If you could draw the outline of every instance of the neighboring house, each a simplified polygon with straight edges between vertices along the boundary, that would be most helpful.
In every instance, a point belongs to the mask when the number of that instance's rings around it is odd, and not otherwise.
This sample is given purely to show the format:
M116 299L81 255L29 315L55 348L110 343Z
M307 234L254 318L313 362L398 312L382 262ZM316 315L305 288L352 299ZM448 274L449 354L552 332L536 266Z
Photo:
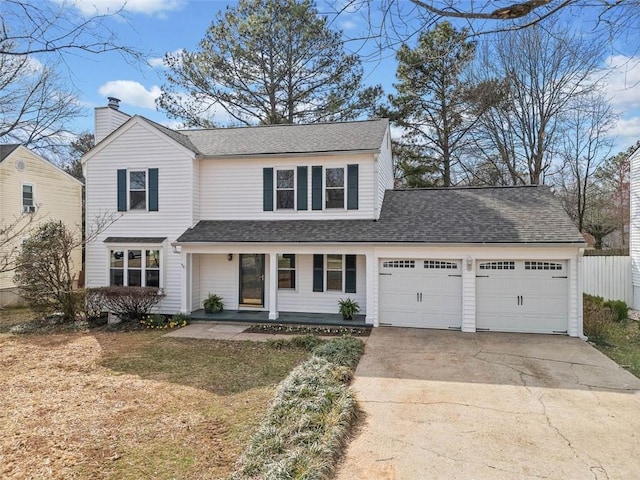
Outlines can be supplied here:
M631 264L631 276L633 291L633 299L632 308L636 310L640 310L640 147L631 156L629 161L630 165L630 230L629 241Z
M24 146L12 144L2 144L0 148L0 225L6 229L11 227L11 241L0 240L0 258L15 257L19 251L21 244L29 235L30 231L40 223L54 219L62 221L72 231L80 232L82 221L82 183ZM0 307L16 303L21 300L13 281L14 272L10 270L0 274ZM82 267L82 255L80 246L72 257L74 272L77 280Z
M198 311L209 292L223 296L226 309L267 311L270 319L278 319L280 312L337 313L339 298L355 298L370 324L453 329L469 332L485 330L582 335L581 256L584 240L547 187L469 188L394 190L389 125L387 120L308 125L285 125L174 131L139 116L128 117L113 106L96 109L96 147L83 157L87 194L87 216L106 210L122 212L122 217L86 248L87 286L122 285L145 285L159 288L165 293L158 310L165 313Z

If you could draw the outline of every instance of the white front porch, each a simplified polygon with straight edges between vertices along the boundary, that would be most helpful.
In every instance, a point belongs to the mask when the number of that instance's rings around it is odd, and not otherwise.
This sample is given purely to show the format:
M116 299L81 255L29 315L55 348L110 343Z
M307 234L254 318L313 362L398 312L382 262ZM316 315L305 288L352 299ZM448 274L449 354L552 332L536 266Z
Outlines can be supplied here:
M300 248L286 247L265 251L264 245L253 248L236 248L217 246L196 246L182 247L183 283L182 311L189 314L203 308L203 301L210 293L222 296L226 310L267 312L269 320L277 320L282 312L338 314L338 300L350 297L359 303L361 315L366 315L365 323L374 324L372 316L374 293L369 291L371 286L367 273L374 272L373 255L359 254L348 248L318 247L301 253ZM322 291L314 291L314 255L343 255L341 290L327 287L327 270L323 271L324 287ZM287 288L279 288L278 254L295 255L294 286ZM347 292L345 287L345 255L355 255L355 292ZM254 271L252 264L262 262L263 271ZM252 267L247 272L247 264ZM280 270L281 277L286 273Z

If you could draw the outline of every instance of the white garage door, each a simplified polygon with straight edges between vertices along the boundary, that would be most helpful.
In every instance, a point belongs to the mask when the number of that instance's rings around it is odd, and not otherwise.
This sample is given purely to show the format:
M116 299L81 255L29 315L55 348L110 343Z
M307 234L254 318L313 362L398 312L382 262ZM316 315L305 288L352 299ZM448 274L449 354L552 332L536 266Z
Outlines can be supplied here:
M476 326L477 331L488 330L510 332L545 333L566 333L568 322L568 291L567 264L563 261L479 261L477 270Z
M380 325L387 325L426 328L460 329L462 319L462 291L461 262L457 260L385 259L380 262L379 305Z

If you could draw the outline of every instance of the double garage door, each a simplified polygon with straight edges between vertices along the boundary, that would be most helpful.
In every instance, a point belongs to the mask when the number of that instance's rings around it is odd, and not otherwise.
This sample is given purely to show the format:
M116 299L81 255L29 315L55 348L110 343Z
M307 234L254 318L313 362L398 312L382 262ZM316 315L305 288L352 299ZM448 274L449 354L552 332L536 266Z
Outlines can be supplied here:
M566 333L568 316L568 289L567 266L565 261L513 260L476 261L476 331L526 332L535 333ZM425 328L460 329L462 320L462 263L458 260L385 259L380 262L380 298L379 315L381 325L388 325Z

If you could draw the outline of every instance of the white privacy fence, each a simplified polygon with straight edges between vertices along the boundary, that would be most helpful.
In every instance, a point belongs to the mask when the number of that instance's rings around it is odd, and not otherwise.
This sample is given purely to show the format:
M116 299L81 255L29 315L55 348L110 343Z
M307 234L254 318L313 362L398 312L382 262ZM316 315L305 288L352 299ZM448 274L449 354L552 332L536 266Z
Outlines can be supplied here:
M630 306L633 300L632 296L631 269L631 265L630 256L585 256L583 259L583 291L588 294L602 297L608 300L623 300Z

